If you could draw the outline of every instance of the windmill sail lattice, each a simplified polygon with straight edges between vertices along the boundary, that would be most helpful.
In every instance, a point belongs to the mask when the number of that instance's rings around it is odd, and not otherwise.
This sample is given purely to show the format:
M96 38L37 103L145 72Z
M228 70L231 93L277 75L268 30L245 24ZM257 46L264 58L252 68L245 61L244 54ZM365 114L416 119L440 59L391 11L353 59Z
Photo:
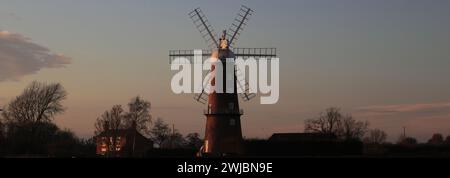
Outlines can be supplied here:
M236 82L237 86L242 92L243 93L239 93L240 97L245 101L248 101L255 97L257 95L254 93L250 93L249 83L246 79L244 74L236 67L235 66L236 76Z
M236 58L244 58L242 59L252 58L252 57L258 60L258 58L265 58L269 59L272 58L277 57L277 49L275 48L234 48L232 49ZM188 59L191 64L195 61L193 60L194 54L194 50L170 50L169 53L169 63L172 64L175 59L179 57L183 57L187 59ZM204 50L206 49L202 50L202 57L203 61L211 57L212 53L212 50Z
M198 8L189 13L190 18L192 19L194 24L201 34L204 39L211 49L218 48L219 45L217 41L214 36L214 31L212 27L206 17L200 9L201 8Z
M271 59L269 58L277 57L277 52L276 48L234 48L233 51L236 58L240 58L244 59L251 58L257 59L262 58L266 58ZM245 77L244 77L236 81L238 89L244 92L239 94L243 101L249 101L257 95L254 93L249 93L249 83ZM194 63L194 50L169 50L169 63L173 63L174 59L181 57L188 59L190 63ZM204 91L206 87L204 84L202 87L202 92L194 95L194 100L202 104L206 104L208 99L208 94ZM202 61L206 60L206 59L211 57L212 50L202 50ZM238 79L244 75L241 71L236 68L236 78ZM204 79L209 82L211 78Z
M253 58L257 60L260 58L265 58L269 59L277 56L277 52L276 48L232 48L241 34L248 21L250 16L252 15L254 11L246 6L242 5L236 17L225 35L229 41L228 45L236 58L243 58L241 59ZM199 31L201 35L211 49L202 50L202 62L211 57L214 49L214 51L220 48L219 43L216 39L214 30L206 17L200 8L196 8L188 14L195 26ZM242 72L235 68L236 76L236 87L244 93L238 93L244 101L248 101L257 95L249 92L249 83L245 77L245 73ZM169 50L169 63L172 64L176 58L182 57L187 59L191 65L194 61L194 50ZM194 95L194 99L198 102L204 104L208 103L208 94L205 90L206 86L202 83L202 92ZM208 78L204 81L210 82L213 78Z
M244 27L246 26L250 16L252 15L253 11L253 10L243 5L242 5L238 14L237 15L228 31L227 36L230 41L229 42L230 47L233 47L240 34L242 33Z
M208 95L205 90L207 88L207 84L211 82L212 78L211 74L210 76L209 74L207 79L206 77L206 83L202 84L202 89L201 93L197 94L194 95L194 100L195 100L200 103L202 104L206 104L208 101Z

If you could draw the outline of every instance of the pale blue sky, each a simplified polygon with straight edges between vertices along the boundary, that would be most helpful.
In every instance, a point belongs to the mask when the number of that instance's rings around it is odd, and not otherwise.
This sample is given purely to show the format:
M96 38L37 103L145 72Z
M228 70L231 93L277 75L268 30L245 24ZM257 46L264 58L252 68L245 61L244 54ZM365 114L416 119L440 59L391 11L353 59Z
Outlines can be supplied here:
M239 47L278 47L281 64L281 100L277 105L261 106L257 100L242 105L246 113L243 118L243 133L248 137L264 137L273 132L288 132L303 131L303 119L312 117L328 106L339 106L346 112L352 112L358 119L371 121L372 126L388 131L391 140L395 140L405 125L412 136L422 139L428 138L435 132L450 134L450 110L445 103L450 103L450 2L445 0L426 1L422 0L296 0L274 1L262 0L232 1L209 1L89 0L0 0L0 29L26 36L34 42L47 47L52 51L72 58L72 63L65 68L40 70L37 74L28 75L17 81L0 81L0 105L4 105L12 97L18 94L32 80L62 82L70 94L66 103L68 111L57 118L58 124L71 129L84 136L92 135L94 119L114 104L125 104L130 97L140 94L153 103L153 117L162 117L185 133L193 131L203 133L205 119L201 114L204 106L195 103L190 95L173 95L170 89L170 71L167 54L169 49L182 49L205 48L206 46L186 14L195 8L200 6L218 33L230 25L241 4L251 7L255 12L238 43ZM385 114L369 113L367 108L410 108L415 106L420 109ZM420 104L432 105L431 109Z

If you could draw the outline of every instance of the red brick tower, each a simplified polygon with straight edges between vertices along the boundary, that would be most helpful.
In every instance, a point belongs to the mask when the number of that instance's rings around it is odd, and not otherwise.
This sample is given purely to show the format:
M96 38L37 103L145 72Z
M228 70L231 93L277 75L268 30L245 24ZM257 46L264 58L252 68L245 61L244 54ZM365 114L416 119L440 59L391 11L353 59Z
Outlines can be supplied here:
M243 144L241 126L240 118L243 113L239 106L237 90L236 75L234 71L230 74L227 74L227 70L226 59L235 57L232 51L228 47L228 40L226 40L224 35L221 39L220 45L221 47L218 51L218 62L221 62L223 67L223 81L222 79L223 92L219 93L215 92L210 93L208 97L208 102L207 109L204 113L207 119L205 133L205 138L202 152L212 156L235 155L239 155L243 153ZM227 80L234 80L234 88L232 93L227 93L226 90L227 87L226 82ZM216 79L211 79L211 85L215 85ZM214 66L212 66L212 72L216 71ZM229 79L226 77L233 77ZM229 66L234 66L234 64Z

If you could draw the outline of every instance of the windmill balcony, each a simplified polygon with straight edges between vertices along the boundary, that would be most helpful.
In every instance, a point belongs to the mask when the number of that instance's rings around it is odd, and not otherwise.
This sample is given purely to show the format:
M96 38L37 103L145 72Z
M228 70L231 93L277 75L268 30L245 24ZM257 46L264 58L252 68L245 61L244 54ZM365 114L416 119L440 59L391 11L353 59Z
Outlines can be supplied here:
M214 111L213 111L210 109L204 109L204 113L205 115L212 114L232 114L243 115L244 113L243 109L217 109Z

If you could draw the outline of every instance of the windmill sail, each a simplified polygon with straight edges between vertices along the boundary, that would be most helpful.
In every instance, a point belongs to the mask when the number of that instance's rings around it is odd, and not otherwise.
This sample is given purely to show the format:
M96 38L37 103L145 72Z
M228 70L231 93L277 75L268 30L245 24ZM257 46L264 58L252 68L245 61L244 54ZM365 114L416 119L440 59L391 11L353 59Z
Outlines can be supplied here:
M169 64L172 64L175 59L181 57L188 59L191 64L193 63L194 59L194 50L170 50L169 53ZM202 50L202 62L206 59L210 58L212 54L212 50Z
M244 58L249 58L253 57L256 61L257 60L260 58L265 58L269 59L272 58L277 57L277 49L275 48L233 48L234 55L238 58L240 57L246 59Z
M204 39L211 49L218 48L219 46L218 42L217 41L214 36L214 31L212 27L206 17L200 9L201 8L198 8L189 13L190 18L192 19L194 24L201 34Z
M258 59L259 58L267 58L269 59L277 56L277 49L275 48L233 48L232 50L237 59L238 58L240 57L244 59L254 57L257 61ZM169 53L169 64L173 64L171 63L178 57L183 57L189 60L191 64L194 62L194 50L170 50ZM212 54L212 50L202 50L202 62L206 59L210 58Z
M213 76L211 75L207 75L205 79L205 82L203 82L201 87L202 89L201 93L197 94L194 95L194 100L195 100L200 103L205 104L208 102L208 93L204 90L210 90L210 85L213 78Z
M254 11L246 6L242 5L240 10L226 34L226 38L228 39L228 47L233 52L236 59L240 58L245 59L252 58L257 60L260 58L265 58L269 59L277 56L277 52L276 48L233 48L233 47L248 21ZM212 56L213 51L220 48L219 44L214 35L214 30L206 17L201 10L198 8L190 12L189 16L192 20L194 24L199 31L206 42L209 45L210 49L206 50L202 50L201 63ZM236 68L236 73L237 79L236 84L238 89L243 92L239 94L244 101L248 101L257 95L254 93L250 93L249 84L244 74ZM191 64L199 61L194 61L195 54L193 50L169 50L169 64L175 63L175 59L183 57ZM194 95L194 99L202 104L206 104L208 101L208 93L204 90L208 88L202 83L202 92ZM209 84L211 80L211 75L207 80Z
M230 28L229 28L227 36L229 40L229 44L231 47L234 46L235 42L239 36L242 32L244 27L246 26L250 16L252 15L253 11L253 10L243 5L242 5L240 10L233 22Z
M250 93L249 84L249 82L247 82L244 74L236 67L235 68L237 80L236 82L237 86L242 93L239 93L240 97L245 101L248 101L255 97L257 95L254 93Z

